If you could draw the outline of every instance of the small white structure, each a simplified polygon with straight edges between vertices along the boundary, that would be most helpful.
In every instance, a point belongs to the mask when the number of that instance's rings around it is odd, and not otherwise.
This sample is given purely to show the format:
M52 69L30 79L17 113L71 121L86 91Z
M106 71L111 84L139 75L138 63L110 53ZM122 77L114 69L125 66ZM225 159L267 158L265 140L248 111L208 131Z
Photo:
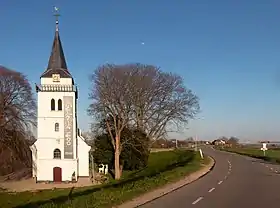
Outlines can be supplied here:
M78 93L77 88L74 84L74 80L67 68L66 62L63 51L59 34L58 25L58 21L56 21L56 31L51 54L47 68L40 78L41 84L36 86L38 98L37 140L30 148L32 152L33 164L32 174L36 181L52 181L57 182L78 180L78 177L89 177L89 154L90 146L87 145L78 128L77 123L77 105Z

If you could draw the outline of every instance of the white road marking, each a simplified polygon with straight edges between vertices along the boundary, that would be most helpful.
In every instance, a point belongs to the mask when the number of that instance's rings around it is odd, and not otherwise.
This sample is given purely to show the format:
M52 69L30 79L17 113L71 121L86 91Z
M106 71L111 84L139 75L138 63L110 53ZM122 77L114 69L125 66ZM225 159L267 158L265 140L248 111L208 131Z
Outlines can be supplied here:
M192 203L194 205L203 199L203 197L200 197Z
M218 184L221 185L219 184L223 183L223 181L219 181Z
M227 179L227 176L225 176L224 179Z
M214 189L215 191L215 188L211 188L208 192L211 193Z
M229 167L227 168L229 168L229 172L231 171L232 167L231 162L228 160ZM228 173L228 174L229 174L230 173Z

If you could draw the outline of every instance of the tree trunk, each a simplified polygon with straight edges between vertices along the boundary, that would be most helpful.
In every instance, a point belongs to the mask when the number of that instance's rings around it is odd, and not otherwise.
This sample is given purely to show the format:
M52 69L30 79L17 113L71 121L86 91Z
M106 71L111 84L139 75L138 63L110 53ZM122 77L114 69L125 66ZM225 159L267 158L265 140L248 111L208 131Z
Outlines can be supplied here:
M120 140L118 136L116 136L115 147L115 159L114 163L115 167L115 179L118 180L121 178L120 160Z

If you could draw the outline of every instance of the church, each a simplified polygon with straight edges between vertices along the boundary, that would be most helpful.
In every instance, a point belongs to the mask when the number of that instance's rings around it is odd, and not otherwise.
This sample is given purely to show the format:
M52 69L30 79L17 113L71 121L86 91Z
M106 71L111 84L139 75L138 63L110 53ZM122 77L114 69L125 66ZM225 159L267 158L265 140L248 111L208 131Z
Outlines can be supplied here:
M59 22L56 18L56 26L55 35L47 68L42 74L40 78L40 84L36 84L37 100L38 104L37 119L37 141L30 147L32 154L33 165L32 170L32 175L36 182L41 182L45 181L54 182L62 182L77 181L81 177L89 177L89 153L91 146L87 145L78 128L77 119L77 107L78 91L73 78L67 66L59 34Z

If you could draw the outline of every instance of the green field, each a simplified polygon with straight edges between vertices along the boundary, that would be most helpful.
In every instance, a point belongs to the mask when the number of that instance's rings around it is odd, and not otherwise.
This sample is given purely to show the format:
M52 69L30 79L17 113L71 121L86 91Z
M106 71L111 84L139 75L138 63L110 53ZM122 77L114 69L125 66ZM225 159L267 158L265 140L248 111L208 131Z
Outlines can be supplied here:
M24 207L29 208L34 207L75 207L84 208L82 207L102 208L111 207L112 205L116 205L140 195L146 192L166 184L177 180L192 172L197 171L204 164L210 163L208 158L201 160L198 154L192 151L182 150L173 151L152 153L151 153L147 167L143 170L125 173L125 178L119 181L113 181L107 184L85 188L65 189L47 190L34 193L29 192L17 193L0 193L0 207Z
M242 147L244 148L225 148L220 150L222 150L236 153L252 157L261 159L272 162L279 163L280 163L280 150L278 149L269 149L265 152L265 156L263 152L260 148L246 148Z

